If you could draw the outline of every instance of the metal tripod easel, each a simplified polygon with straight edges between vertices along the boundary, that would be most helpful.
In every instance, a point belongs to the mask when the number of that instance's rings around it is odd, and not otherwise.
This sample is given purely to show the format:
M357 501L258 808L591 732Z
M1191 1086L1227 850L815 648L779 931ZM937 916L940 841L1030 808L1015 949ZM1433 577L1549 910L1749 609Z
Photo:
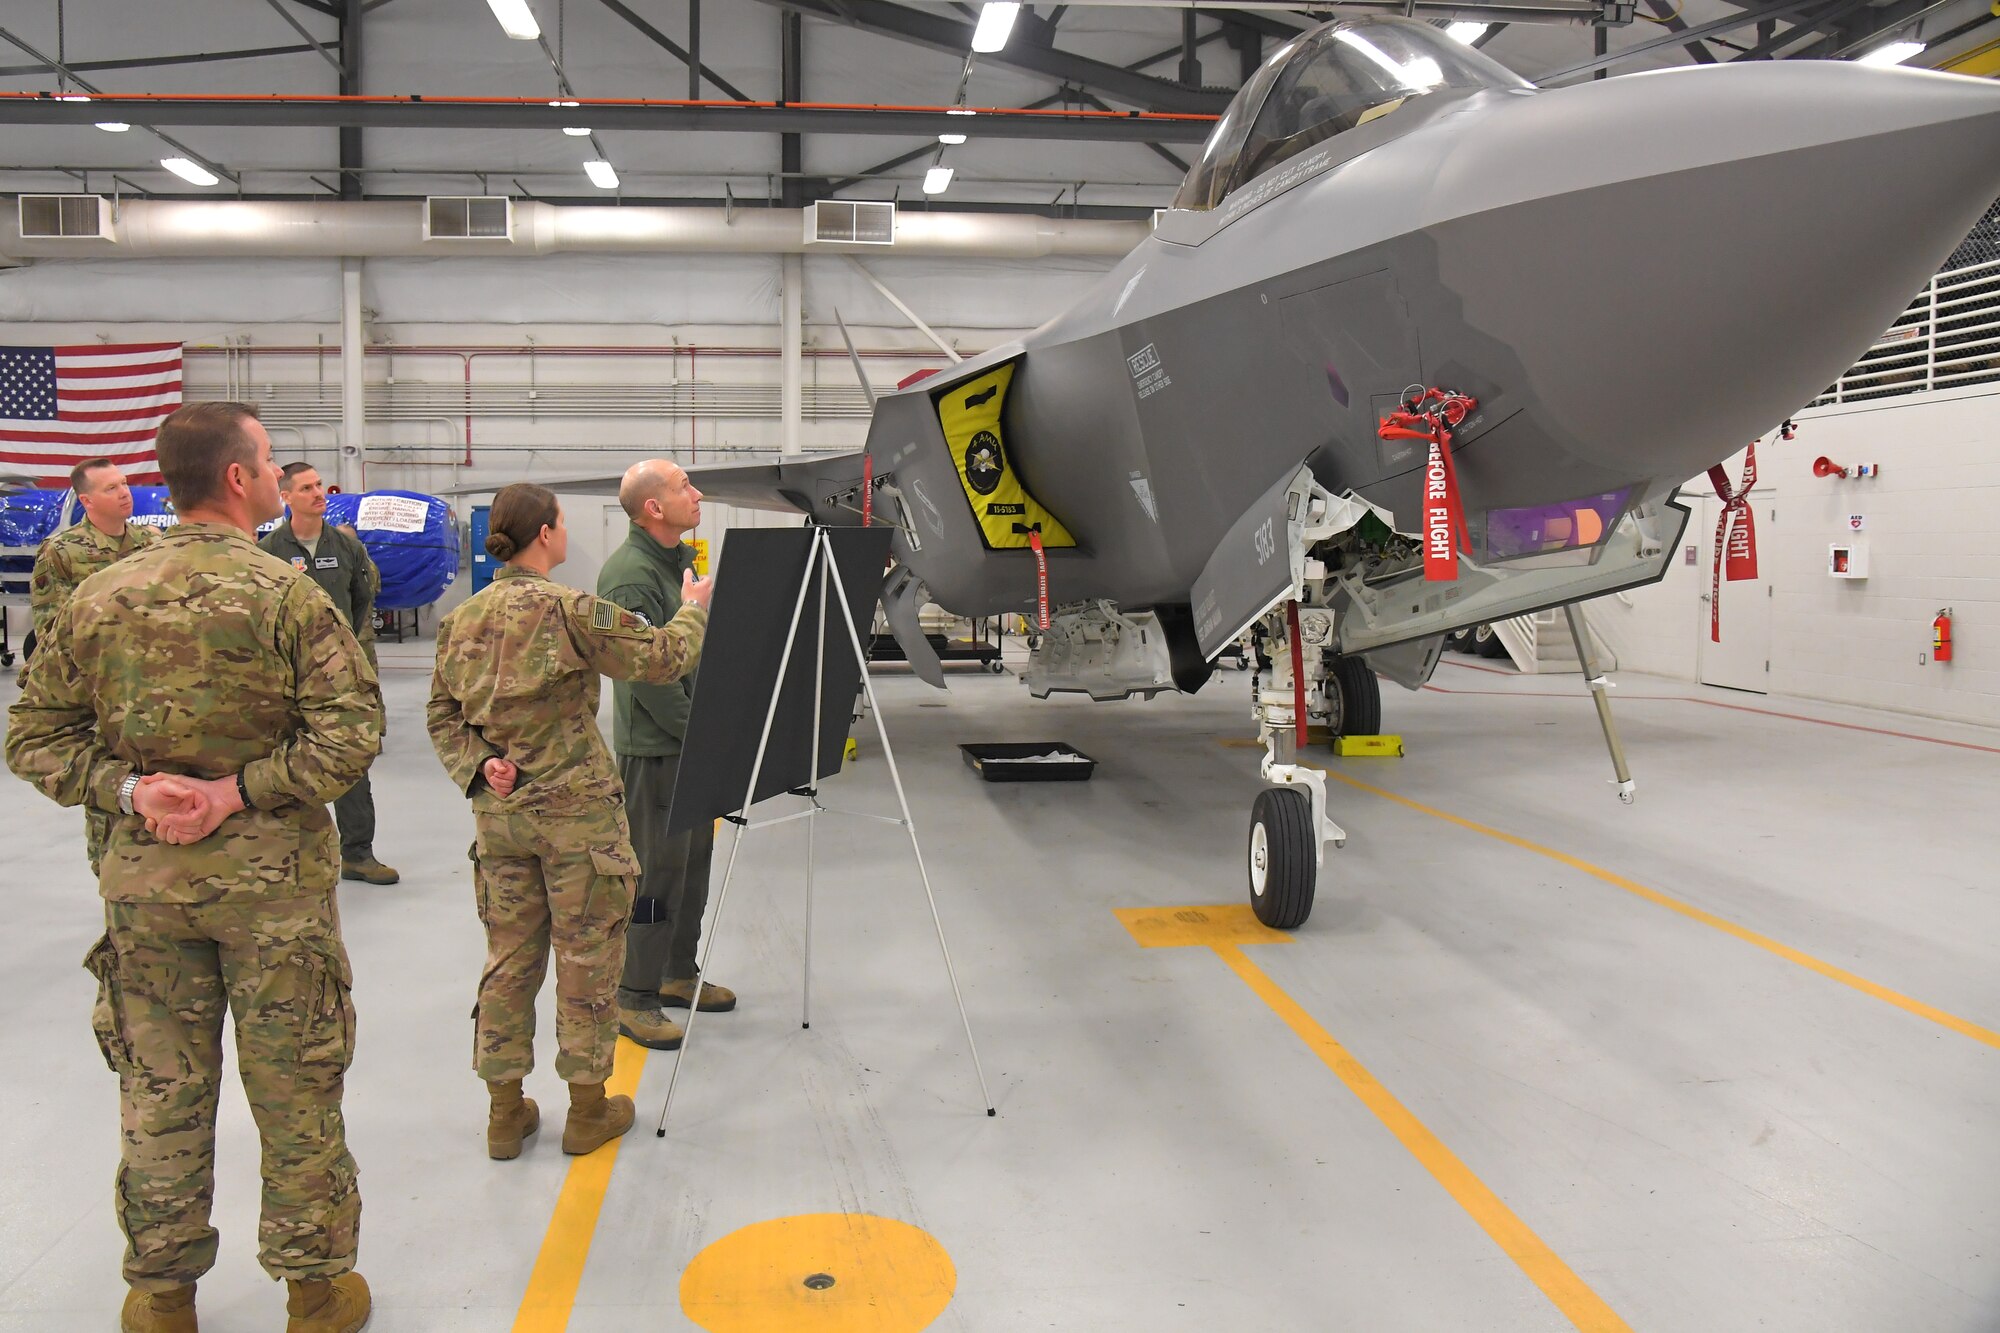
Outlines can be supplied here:
M664 1137L680 1073L685 1065L700 1007L701 985L725 909L736 861L747 832L801 819L807 820L806 925L801 1028L810 1029L815 828L820 813L846 814L901 826L908 834L988 1117L997 1113L985 1079L899 771L867 668L867 659L832 548L830 529L814 526L809 554L780 658L780 667L764 720L746 794L738 814L726 817L737 827L698 970L682 1039L656 1129L656 1137ZM817 777L824 702L828 588L834 591L898 801L901 818L827 808L820 803ZM816 570L819 574L813 717L810 745L810 775L806 786L789 793L806 797L808 808L751 824L747 816L755 797L785 681L785 663L789 663Z

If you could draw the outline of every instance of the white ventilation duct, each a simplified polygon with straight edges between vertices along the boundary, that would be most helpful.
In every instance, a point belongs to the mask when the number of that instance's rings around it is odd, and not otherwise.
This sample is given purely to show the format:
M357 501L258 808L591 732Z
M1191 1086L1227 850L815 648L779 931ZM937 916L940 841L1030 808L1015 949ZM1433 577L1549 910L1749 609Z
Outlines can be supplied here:
M423 201L189 201L124 199L107 239L22 239L11 211L0 223L0 254L16 259L89 258L405 257L431 255L539 255L561 253L801 253L807 250L799 210L629 206L567 206L528 201L514 202L512 239L470 242L425 239ZM898 215L893 254L1028 259L1057 255L1122 256L1150 233L1146 221L1055 219L1029 215L905 210Z

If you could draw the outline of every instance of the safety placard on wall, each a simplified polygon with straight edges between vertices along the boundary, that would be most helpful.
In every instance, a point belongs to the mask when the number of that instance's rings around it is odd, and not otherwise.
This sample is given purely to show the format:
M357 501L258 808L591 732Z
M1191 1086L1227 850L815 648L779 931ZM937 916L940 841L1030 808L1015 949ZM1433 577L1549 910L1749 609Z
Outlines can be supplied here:
M356 510L356 528L361 529L419 534L425 530L430 511L428 501L403 496L381 494L361 497Z

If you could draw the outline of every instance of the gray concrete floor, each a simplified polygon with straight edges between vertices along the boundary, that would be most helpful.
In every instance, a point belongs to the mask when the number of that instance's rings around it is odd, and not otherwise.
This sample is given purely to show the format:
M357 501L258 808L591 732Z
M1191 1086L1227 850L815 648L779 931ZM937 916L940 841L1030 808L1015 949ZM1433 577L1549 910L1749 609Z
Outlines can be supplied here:
M1570 1322L1312 1051L1209 948L1138 949L1113 908L1243 901L1241 855L1258 753L1222 743L1248 734L1247 677L1226 673L1199 696L1109 705L1028 699L1014 678L959 675L944 696L894 674L877 678L1000 1117L984 1117L908 848L894 827L831 817L821 821L813 1030L798 1025L804 927L801 825L751 836L718 935L712 975L743 993L741 1012L701 1019L666 1141L651 1136L673 1057L652 1055L639 1092L642 1126L617 1157L569 1330L684 1329L679 1276L697 1251L749 1223L810 1212L874 1212L923 1227L956 1264L956 1295L934 1327L955 1330L1554 1330ZM1561 862L1338 782L1333 811L1352 836L1322 874L1317 911L1291 942L1246 951L1634 1330L1912 1331L2000 1329L2000 1050ZM2000 735L1965 727L1626 676L1618 707L1641 787L1637 807L1620 807L1579 681L1493 674L1454 657L1426 693L1384 692L1407 758L1329 761L1337 772L1597 866L1988 1030L2000 1026L2000 899L1995 883ZM376 1289L378 1333L510 1329L569 1165L548 1129L518 1163L487 1162L466 1017L483 953L465 857L472 819L438 769L422 729L426 645L384 650L392 733L374 772L382 857L403 870L402 886L341 891L362 1029L346 1105L366 1203L361 1267ZM81 821L11 779L0 783L8 930L1 931L0 1330L110 1329L122 1290L109 1187L116 1153L115 1090L87 1031L93 985L78 964L101 922L82 856ZM279 1327L281 1296L254 1265L256 1141L240 1093L224 1096L218 1209L223 1255L200 1295L209 1333ZM1067 739L1101 761L1089 785L989 787L961 765L959 741ZM830 803L887 812L894 801L870 727L858 763L827 791ZM534 1095L559 1105L548 1013Z

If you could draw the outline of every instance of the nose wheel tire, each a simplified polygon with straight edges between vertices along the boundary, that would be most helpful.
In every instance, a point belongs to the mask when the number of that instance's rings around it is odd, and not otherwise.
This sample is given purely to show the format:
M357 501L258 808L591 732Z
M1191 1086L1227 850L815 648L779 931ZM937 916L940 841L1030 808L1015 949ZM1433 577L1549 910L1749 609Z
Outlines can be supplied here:
M1312 825L1311 802L1303 792L1289 787L1270 787L1260 792L1254 803L1248 841L1248 876L1251 904L1258 919L1268 927L1290 930L1307 920L1313 904L1318 870L1318 850Z

